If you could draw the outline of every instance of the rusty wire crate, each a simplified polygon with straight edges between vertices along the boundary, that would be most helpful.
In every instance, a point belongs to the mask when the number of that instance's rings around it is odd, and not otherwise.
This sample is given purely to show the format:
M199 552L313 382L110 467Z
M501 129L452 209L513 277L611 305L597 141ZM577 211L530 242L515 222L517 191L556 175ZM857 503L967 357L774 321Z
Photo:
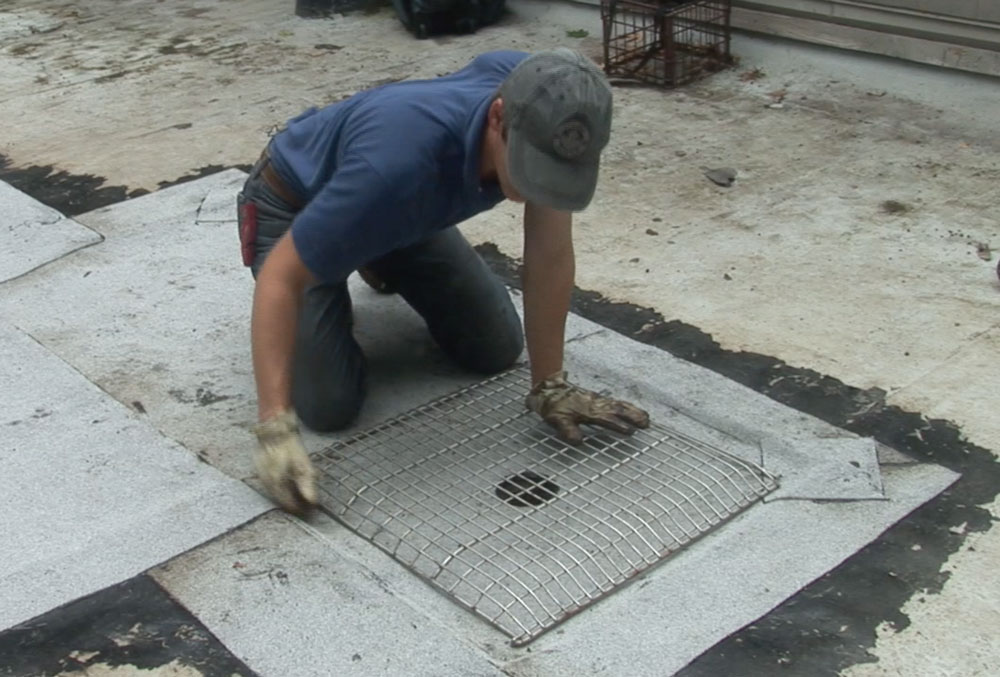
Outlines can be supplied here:
M731 0L601 0L603 32L604 68L609 77L638 81L666 87L674 87L688 83L731 65L730 43L731 39Z

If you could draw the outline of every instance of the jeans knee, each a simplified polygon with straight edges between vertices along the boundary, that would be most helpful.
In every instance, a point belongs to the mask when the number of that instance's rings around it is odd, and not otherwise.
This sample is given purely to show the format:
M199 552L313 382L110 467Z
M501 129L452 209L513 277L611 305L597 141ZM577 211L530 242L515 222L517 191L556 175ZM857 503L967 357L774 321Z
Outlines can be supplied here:
M319 433L327 433L342 430L351 424L357 416L361 407L363 396L361 392L354 393L338 393L333 396L319 396L315 393L295 398L295 408L297 416L303 425L312 430Z
M490 375L503 371L513 365L522 354L524 347L524 338L520 323L516 322L498 328L493 332L465 340L454 358L464 368L481 374Z

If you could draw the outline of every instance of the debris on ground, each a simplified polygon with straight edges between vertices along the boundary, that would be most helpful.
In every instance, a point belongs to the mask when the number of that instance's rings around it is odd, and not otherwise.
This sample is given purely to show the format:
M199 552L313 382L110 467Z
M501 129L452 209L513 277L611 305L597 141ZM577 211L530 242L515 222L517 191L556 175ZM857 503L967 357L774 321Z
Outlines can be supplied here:
M767 76L764 71L758 67L754 68L744 72L740 75L740 80L744 82L755 82Z
M567 30L566 33L567 37L576 38L584 38L589 36L589 32L584 29L578 29L576 30Z
M899 201L890 199L881 203L881 208L884 213L891 214L899 214L909 212L912 208L908 205Z
M711 169L703 168L705 176L718 185L725 187L731 187L736 178L737 174L737 170L729 167Z
M659 235L658 231L655 230L651 228L647 228L645 232L648 235L654 236Z
M983 261L992 261L992 253L991 248L989 244L984 242L975 242L977 254Z

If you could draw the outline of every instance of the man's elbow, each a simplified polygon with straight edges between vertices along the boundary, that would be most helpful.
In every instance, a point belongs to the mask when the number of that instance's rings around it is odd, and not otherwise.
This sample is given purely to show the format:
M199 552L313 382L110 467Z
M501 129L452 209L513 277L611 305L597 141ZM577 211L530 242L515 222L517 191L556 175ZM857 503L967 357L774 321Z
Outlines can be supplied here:
M258 286L277 287L300 295L306 287L315 284L316 280L297 252L291 232L287 232L275 246L261 268L257 281Z

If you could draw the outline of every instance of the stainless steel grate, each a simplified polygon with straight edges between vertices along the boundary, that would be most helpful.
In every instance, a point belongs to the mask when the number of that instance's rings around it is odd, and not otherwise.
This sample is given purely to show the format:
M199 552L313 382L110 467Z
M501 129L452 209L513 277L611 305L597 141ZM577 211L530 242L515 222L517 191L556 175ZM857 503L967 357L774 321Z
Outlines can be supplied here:
M327 448L316 456L322 505L335 518L512 638L514 647L525 644L745 508L777 487L776 479L757 466L680 433L655 425L628 438L593 430L580 448L561 443L543 422L523 408L527 371L520 367L437 400Z

